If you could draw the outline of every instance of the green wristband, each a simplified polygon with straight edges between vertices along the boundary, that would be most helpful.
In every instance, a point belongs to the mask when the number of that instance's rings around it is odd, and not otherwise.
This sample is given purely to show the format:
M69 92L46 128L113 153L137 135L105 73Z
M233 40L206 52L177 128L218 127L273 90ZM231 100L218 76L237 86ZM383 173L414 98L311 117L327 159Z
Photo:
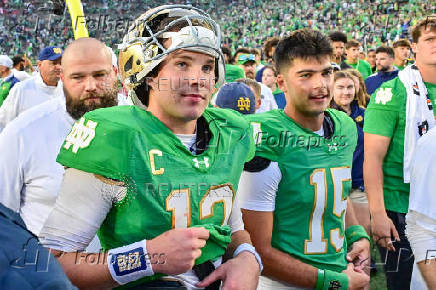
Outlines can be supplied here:
M363 226L359 225L353 225L346 229L345 233L347 244L350 245L356 241L362 238L364 238L368 239L369 242L370 240L370 238L366 232Z
M324 270L324 281L323 285L322 290L327 290L331 289L344 290L348 289L349 280L347 275L343 273L340 273L329 270Z
M322 290L323 288L323 286L325 278L325 271L321 269L318 269L317 281L316 284L315 289L318 290Z

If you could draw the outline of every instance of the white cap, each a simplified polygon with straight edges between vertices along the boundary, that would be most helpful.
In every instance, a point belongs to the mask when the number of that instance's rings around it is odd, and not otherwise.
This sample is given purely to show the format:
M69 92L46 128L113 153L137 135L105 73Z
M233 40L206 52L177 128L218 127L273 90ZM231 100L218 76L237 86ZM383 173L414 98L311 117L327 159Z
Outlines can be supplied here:
M7 66L5 67L12 68L13 66L13 61L6 55L0 55L0 66Z

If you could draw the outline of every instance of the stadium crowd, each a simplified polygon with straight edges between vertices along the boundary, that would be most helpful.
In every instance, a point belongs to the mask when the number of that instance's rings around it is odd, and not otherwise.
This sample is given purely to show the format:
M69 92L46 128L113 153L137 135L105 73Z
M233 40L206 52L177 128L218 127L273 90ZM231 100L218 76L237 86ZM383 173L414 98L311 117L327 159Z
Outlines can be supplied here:
M287 32L306 27L316 29L325 33L335 30L344 31L349 38L356 39L364 45L365 49L374 48L384 43L391 44L395 39L407 37L409 28L415 24L417 19L436 8L434 2L421 0L399 1L385 1L381 0L367 1L352 0L342 1L337 0L323 1L263 1L257 0L235 1L224 0L216 1L179 1L171 2L177 4L192 4L206 11L220 24L223 35L223 43L235 50L239 47L250 47L261 48L266 38L274 36L284 36ZM38 1L2 0L0 4L0 53L17 54L26 54L34 60L41 47L63 44L72 39L71 22L68 16L68 11L61 10L56 12L62 15L54 15L53 6L50 1ZM134 1L92 0L83 2L90 28L90 35L98 38L115 49L126 30L126 26L139 16L143 10L158 5L163 1Z
M369 289L371 273L375 270L375 257L371 257L370 245L377 247L386 279L386 289L435 289L436 207L435 183L436 109L436 3L418 0L389 2L341 1L174 1L175 6L160 6L163 1L82 1L90 36L74 40L68 10L58 1L36 1L0 0L0 81L0 161L0 289L37 288L56 289L132 287L190 289ZM46 256L47 266L27 262L28 253ZM36 264L47 269L40 276ZM136 19L141 25L129 26Z

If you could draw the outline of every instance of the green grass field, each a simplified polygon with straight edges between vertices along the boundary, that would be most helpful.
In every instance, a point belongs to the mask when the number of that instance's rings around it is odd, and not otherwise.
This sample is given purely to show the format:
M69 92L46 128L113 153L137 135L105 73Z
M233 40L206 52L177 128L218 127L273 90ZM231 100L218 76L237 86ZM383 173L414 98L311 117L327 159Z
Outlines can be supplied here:
M381 261L379 253L376 246L373 244L371 244L371 256L375 258L376 262L376 266L377 272L371 275L370 285L370 289L379 290L383 290L387 289L386 284L385 274Z

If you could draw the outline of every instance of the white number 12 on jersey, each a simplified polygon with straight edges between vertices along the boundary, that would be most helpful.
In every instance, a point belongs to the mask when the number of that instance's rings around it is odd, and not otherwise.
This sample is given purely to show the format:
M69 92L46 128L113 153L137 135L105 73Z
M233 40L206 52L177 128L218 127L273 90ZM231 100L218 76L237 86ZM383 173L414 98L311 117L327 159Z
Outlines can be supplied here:
M305 254L322 254L327 252L328 244L328 239L324 238L324 232L323 219L327 203L327 190L326 169L315 169L310 177L310 183L315 187L314 204L309 225L309 239L305 241ZM333 214L340 218L347 206L347 201L343 199L343 182L346 181L351 180L351 171L349 167L330 168L334 189L334 197ZM340 235L340 231L339 227L334 229L330 230L330 243L335 249L337 253L343 248L344 237Z
M231 213L234 195L233 187L229 184L225 184L217 186L211 186L200 202L199 205L199 219L205 219L214 216L214 205L222 202L224 210L223 217L221 225L226 225ZM191 226L191 203L190 188L180 189L171 191L166 200L166 211L172 211L172 228L186 228Z

